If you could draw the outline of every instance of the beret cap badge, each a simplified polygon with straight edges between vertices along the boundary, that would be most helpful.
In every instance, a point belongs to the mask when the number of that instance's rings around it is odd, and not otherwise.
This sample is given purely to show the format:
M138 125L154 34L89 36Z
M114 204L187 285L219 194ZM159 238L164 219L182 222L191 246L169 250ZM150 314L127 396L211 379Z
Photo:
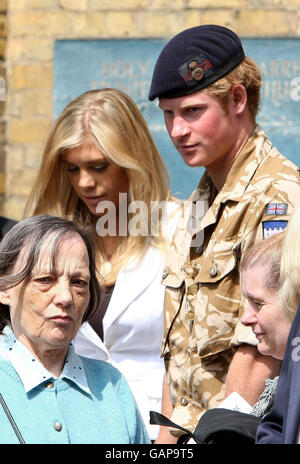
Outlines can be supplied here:
M195 81L197 82L201 81L212 67L211 62L202 55L193 58L191 62L190 60L181 65L178 71L179 73L186 83L186 84L191 86L195 85Z

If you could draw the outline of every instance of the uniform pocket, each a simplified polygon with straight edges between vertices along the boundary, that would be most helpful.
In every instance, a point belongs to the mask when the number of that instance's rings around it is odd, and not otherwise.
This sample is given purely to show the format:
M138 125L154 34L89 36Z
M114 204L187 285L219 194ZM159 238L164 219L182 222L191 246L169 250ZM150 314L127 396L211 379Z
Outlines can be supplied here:
M215 283L220 281L234 269L238 267L240 256L241 240L237 237L232 237L217 243L215 243L210 252L206 254L202 257L201 264L196 280L198 283Z
M225 350L229 348L239 316L239 310L241 302L241 295L239 277L239 262L240 246L241 242L238 237L231 237L230 239L224 240L218 244L215 244L210 254L206 255L203 260L196 279L198 286L198 291L195 305L194 326L194 333L198 354L202 357L209 356Z

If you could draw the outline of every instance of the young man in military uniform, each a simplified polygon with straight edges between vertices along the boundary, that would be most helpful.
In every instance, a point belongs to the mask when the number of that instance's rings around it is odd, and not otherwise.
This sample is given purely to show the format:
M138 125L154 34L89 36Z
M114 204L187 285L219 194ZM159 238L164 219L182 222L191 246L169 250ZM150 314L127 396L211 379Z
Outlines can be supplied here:
M265 386L265 378L277 375L281 364L273 358L260 355L255 346L257 341L250 329L242 326L239 320L245 304L241 295L239 276L239 260L243 252L255 242L286 227L289 217L300 201L300 185L297 167L279 153L255 121L259 104L261 77L256 64L244 54L240 39L230 29L213 25L204 25L183 31L170 40L162 51L155 66L149 96L150 101L158 97L169 135L186 164L192 167L204 166L206 170L192 199L194 206L207 205L206 211L199 225L191 233L183 219L175 234L162 281L166 285L165 310L165 327L163 353L166 362L167 384L164 392L162 412L174 422L193 431L204 411L217 406L232 392L237 392L253 406ZM164 426L157 443L170 443L176 440Z

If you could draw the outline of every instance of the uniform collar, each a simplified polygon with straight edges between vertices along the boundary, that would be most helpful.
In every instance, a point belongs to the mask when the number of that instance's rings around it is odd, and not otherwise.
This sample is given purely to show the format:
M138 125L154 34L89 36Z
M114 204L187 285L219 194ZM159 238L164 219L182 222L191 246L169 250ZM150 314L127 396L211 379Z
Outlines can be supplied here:
M207 172L204 173L197 188L193 197L193 202L206 200L210 206L208 211L201 223L201 230L217 220L218 212L221 204L230 200L237 202L241 201L245 191L258 168L264 160L273 146L260 126L256 125L253 133L244 146L235 160L224 185L220 192L217 192Z
M26 393L43 383L51 379L55 379L51 373L47 371L37 358L35 358L28 348L16 338L12 330L9 326L6 326L3 331L3 336L0 349L1 354L10 361L22 381ZM76 384L81 389L85 391L86 393L91 394L88 384L83 364L81 359L75 352L72 342L69 346L64 368L59 378L60 379L67 379Z
M258 168L265 159L272 148L272 144L260 126L256 125L253 133L235 160L226 180L225 184L219 194L219 201L224 202L228 200L239 202L242 198L246 189Z
M204 197L209 200L210 205L213 200L220 203L230 200L239 202L257 169L266 157L273 146L262 129L259 125L256 125L253 133L244 146L235 160L228 175L225 183L221 191L218 193L214 187L212 182L207 172L205 172L201 179L194 196L193 201L197 201L199 199Z

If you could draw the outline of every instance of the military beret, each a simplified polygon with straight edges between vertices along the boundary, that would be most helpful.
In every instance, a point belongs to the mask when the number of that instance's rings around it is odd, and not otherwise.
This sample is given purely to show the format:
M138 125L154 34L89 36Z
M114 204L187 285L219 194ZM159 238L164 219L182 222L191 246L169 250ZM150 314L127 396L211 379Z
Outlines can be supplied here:
M166 98L174 98L194 93L199 90L203 89L227 74L241 62L245 56L240 38L232 31L225 27L217 25L202 25L182 31L171 39L165 46L161 52L156 63L153 74L149 95L149 100L152 101L157 97Z

